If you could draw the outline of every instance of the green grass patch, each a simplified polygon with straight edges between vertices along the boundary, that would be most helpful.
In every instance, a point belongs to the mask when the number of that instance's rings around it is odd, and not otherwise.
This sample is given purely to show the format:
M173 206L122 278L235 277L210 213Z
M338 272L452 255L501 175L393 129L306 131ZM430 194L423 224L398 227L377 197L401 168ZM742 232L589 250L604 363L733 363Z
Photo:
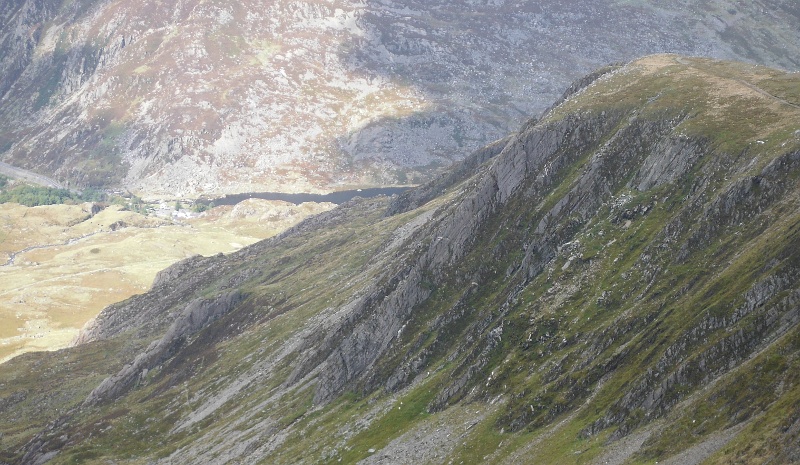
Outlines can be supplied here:
M348 442L345 450L341 451L341 455L329 461L329 463L338 463L340 458L342 463L354 463L370 455L369 449L378 450L384 447L393 439L399 436L422 420L431 416L426 409L437 393L434 382L429 381L421 386L413 389L408 393L400 397L384 415L373 423L364 431L358 434Z

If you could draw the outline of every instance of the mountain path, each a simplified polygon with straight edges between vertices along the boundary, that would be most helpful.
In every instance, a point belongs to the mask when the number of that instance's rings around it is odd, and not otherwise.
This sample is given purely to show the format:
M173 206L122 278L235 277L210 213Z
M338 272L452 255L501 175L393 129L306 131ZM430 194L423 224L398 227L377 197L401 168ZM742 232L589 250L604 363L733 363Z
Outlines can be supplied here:
M101 230L102 231L97 231L69 239L63 242L50 244L36 245L30 246L18 251L8 252L9 257L7 262L4 264L0 264L0 267L13 266L17 257L21 255L32 251L72 245L82 240L96 235L105 232Z
M763 96L778 102L792 107L800 110L800 105L788 101L780 97L776 96L753 84L742 79L733 79L733 81L738 83ZM686 66L694 67L685 57L676 57L674 61ZM727 76L719 76L727 79L731 79Z
M795 104L785 100L781 98L771 94L763 89L750 83L740 79L738 79L737 82L760 94L764 96L772 99L778 102L795 108L800 110L800 105Z
M4 162L0 162L0 174L17 179L23 179L44 187L49 187L62 189L66 188L63 184L49 177L24 169L16 167Z

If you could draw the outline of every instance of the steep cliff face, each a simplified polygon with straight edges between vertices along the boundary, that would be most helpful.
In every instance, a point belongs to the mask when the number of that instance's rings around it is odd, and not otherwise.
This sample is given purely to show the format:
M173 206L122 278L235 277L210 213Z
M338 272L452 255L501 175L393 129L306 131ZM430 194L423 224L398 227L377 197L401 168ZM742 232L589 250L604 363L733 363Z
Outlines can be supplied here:
M260 2L244 1L232 6L203 1L129 2L118 0L4 0L0 21L0 155L2 161L41 172L73 185L122 185L140 194L179 196L265 190L314 191L345 185L416 183L463 155L513 131L530 115L541 113L562 92L564 84L599 65L663 51L747 60L794 70L800 65L800 20L792 0L736 4L724 1L688 2L630 2L600 1L456 2L320 0Z
M661 55L602 70L577 83L552 109L514 134L466 158L465 164L419 189L391 199L358 200L307 221L280 236L226 256L192 258L160 274L151 292L106 309L85 331L79 345L58 355L29 355L0 366L4 460L13 464L97 460L224 463L355 463L632 463L671 459L677 463L773 460L784 463L797 459L800 340L800 96L797 76L764 67ZM48 386L61 379L64 390L33 390L31 383ZM65 374L61 361L90 367ZM38 368L22 377L19 370L32 363Z

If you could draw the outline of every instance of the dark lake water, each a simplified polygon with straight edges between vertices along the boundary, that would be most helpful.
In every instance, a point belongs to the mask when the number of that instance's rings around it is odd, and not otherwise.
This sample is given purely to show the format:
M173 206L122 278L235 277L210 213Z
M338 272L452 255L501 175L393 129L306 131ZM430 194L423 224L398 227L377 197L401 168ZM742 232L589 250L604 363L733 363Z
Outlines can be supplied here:
M340 191L327 194L317 194L301 193L295 194L287 193L269 192L251 193L227 195L223 197L211 200L215 206L226 205L234 205L244 200L254 198L268 200L276 200L289 202L298 205L304 202L330 202L338 205L346 202L356 197L370 198L382 195L389 196L401 193L410 188L406 187L390 187L388 188L367 188L359 190L354 190Z

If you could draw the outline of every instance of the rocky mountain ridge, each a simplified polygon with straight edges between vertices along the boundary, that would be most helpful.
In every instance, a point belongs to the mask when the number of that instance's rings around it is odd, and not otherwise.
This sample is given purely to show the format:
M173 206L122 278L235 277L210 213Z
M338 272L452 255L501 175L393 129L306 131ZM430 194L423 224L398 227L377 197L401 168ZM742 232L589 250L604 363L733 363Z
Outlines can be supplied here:
M360 199L310 219L277 237L225 256L196 257L165 270L150 292L106 309L86 331L80 345L56 354L29 354L0 366L4 461L11 463L104 463L237 463L646 463L671 460L687 464L798 460L800 381L800 286L800 120L798 75L746 64L660 55L605 69L572 88L557 106L498 143L468 157L464 165L423 187L392 198Z
M3 0L0 21L0 160L30 169L76 185L121 185L145 197L214 195L253 191L315 192L354 186L418 183L454 160L516 129L530 115L539 114L561 93L565 84L596 67L658 51L746 60L792 70L800 67L800 15L793 0L742 2L707 0L702 2L530 1L399 2L387 0L280 0L266 5L242 1L235 5L204 0L130 3L119 0Z

